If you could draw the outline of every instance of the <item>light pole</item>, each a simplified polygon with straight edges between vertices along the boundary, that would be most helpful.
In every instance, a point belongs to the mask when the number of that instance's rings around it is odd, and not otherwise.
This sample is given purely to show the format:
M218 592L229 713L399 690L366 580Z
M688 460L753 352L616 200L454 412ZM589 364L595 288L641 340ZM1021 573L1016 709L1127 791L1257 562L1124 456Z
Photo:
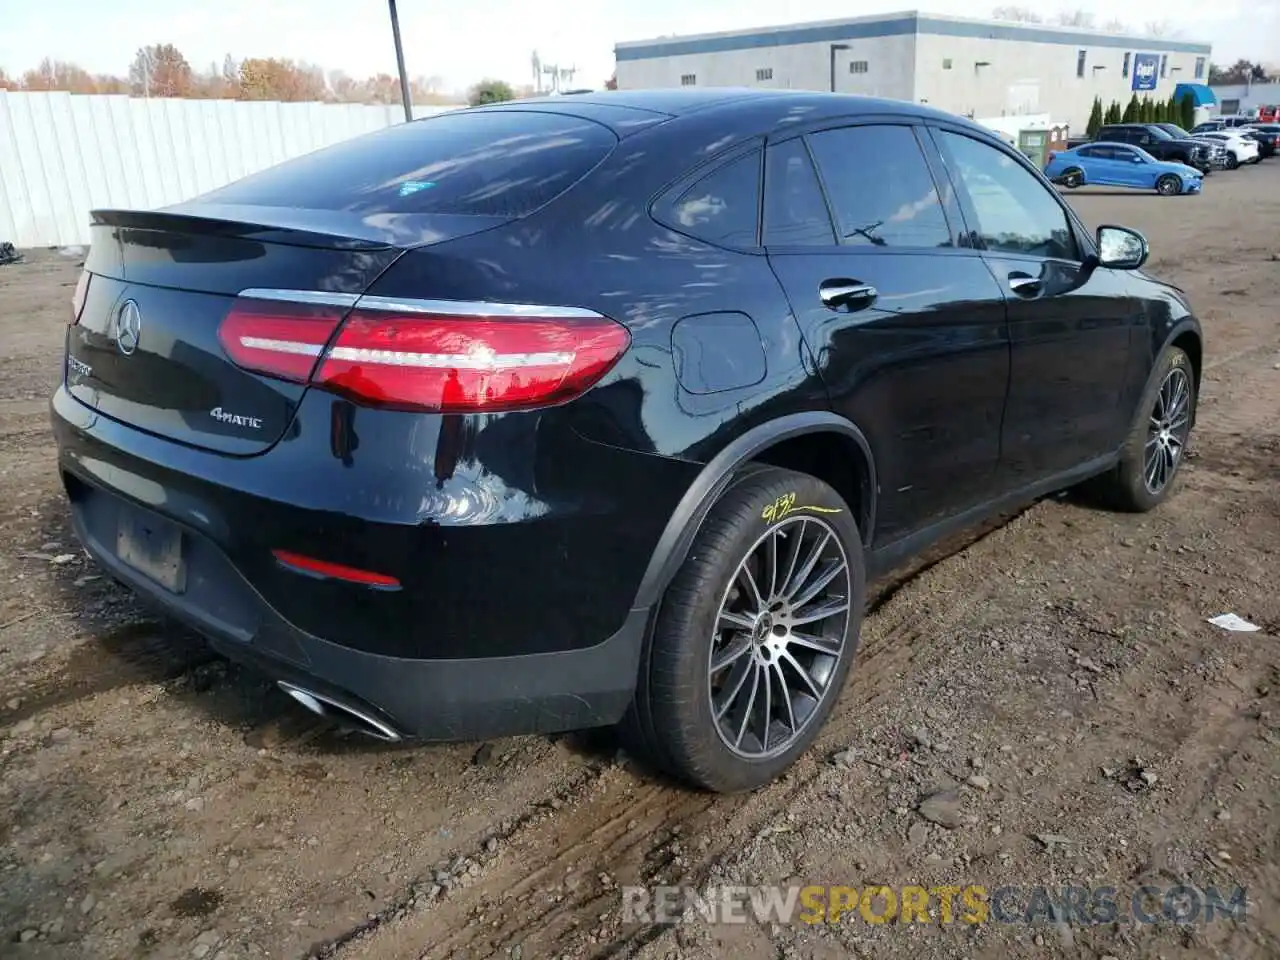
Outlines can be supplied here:
M396 56L404 111L406 122L412 121L413 117L411 94L406 70L397 14L396 0L388 0Z
M836 92L836 55L838 51L844 51L850 49L849 44L830 44L830 92Z

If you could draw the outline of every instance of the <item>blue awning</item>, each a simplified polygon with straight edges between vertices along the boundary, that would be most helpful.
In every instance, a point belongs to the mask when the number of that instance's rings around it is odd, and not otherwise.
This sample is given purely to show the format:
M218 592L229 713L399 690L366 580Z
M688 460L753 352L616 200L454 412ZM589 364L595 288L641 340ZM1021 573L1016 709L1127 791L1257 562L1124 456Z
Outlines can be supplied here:
M1190 95L1193 99L1193 105L1197 107L1217 104L1216 97L1208 85L1192 83L1178 83L1175 88L1174 99L1180 102L1185 96Z

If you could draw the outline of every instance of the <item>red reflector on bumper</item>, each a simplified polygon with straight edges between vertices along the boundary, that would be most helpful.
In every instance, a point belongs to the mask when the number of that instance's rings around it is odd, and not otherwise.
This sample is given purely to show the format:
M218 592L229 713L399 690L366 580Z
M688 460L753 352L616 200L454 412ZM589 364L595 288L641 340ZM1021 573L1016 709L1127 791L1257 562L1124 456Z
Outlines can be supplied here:
M276 549L272 552L277 561L296 572L317 576L338 579L369 586L400 588L400 581L393 577L340 564L325 561L288 551Z

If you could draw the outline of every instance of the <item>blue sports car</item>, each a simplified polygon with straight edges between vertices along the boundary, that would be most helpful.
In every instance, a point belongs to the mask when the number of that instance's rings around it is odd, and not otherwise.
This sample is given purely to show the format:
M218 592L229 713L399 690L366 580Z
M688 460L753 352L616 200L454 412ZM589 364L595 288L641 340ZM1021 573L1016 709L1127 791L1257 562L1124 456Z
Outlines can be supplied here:
M1201 171L1178 162L1161 161L1140 148L1129 144L1095 142L1052 154L1043 172L1054 182L1072 189L1086 184L1151 189L1162 195L1195 194L1202 190L1202 176Z

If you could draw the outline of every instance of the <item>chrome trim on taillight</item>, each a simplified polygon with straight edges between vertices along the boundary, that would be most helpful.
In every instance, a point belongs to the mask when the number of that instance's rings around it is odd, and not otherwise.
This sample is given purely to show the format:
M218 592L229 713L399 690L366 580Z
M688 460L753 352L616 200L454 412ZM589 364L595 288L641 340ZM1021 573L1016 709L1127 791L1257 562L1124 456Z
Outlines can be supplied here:
M364 296L359 298L356 304L357 309L377 311L464 317L516 317L530 319L603 319L602 315L592 310L578 307L432 299L382 297L378 296Z
M263 300L292 302L292 303L350 307L358 301L360 295L321 291L266 288L251 288L239 292L238 297Z

